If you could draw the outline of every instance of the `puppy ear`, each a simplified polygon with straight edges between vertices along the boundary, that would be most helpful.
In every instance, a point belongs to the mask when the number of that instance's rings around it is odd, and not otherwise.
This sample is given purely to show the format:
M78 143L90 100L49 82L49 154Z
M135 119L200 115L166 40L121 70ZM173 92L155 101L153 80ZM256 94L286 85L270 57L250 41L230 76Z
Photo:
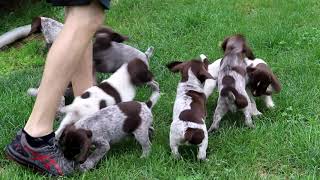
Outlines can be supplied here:
M166 65L167 67L170 71L175 73L181 71L184 67L185 63L183 62L178 61L174 61Z
M249 77L253 75L253 74L256 69L255 67L249 66L246 68L247 74L248 72Z
M129 39L128 36L123 35L114 31L109 27L105 26L100 27L96 32L95 35L102 34L106 34L110 36L110 40L113 41L118 42L120 43Z
M208 79L217 79L213 77L212 77L210 73L207 71L202 70L199 74L197 78L199 79L201 83L203 83Z
M33 18L31 26L31 30L30 30L29 34L37 33L41 32L41 19L40 17L37 17Z
M271 83L272 90L269 91L275 91L273 92L279 93L281 90L281 86L280 82L277 78L273 73L271 69L267 66L266 69L267 67L267 74L269 78L270 83Z
M147 65L141 59L137 58L133 59L135 60L131 60L128 64L127 69L131 79L131 81L134 85L139 86L140 86L145 83L152 81L153 77L154 77L152 73L149 69Z
M210 63L207 58L203 60L204 65L206 70L208 70L208 67Z
M81 137L81 139L78 139L79 143L81 143L81 147L80 152L76 157L76 161L80 163L81 164L85 162L87 158L89 150L90 150L91 144L92 131L90 130L82 129L78 129L78 131L82 134L84 133L87 137L87 138L84 136Z
M250 47L246 44L245 43L244 52L245 54L248 59L254 60L255 58L255 56L252 51Z
M112 41L109 35L104 33L98 33L100 34L96 34L95 37L95 41L93 45L95 49L105 49L111 46L111 41Z
M126 41L130 38L127 36L125 36L115 32L113 34L112 32L111 39L112 41L120 43L124 41Z
M59 138L59 141L58 142L60 146L63 146L65 143L65 136L67 132L66 133L67 129L64 129L62 133Z
M200 74L198 78L199 79L201 83L203 83L208 79L216 79L212 77L211 74L207 73L203 73L205 74Z
M134 73L135 75L134 74L132 78L131 76L131 79L132 83L136 85L137 86L139 86L145 83L152 81L153 77L154 77L152 72L147 69L145 70L147 71L143 71Z
M59 143L60 145L64 145L65 143L65 137L68 133L69 131L74 129L75 128L73 123L71 124L66 125L66 126L63 131L59 138Z
M272 81L271 85L274 91L278 93L281 91L281 85L279 81L276 76L272 73L270 74L271 78L271 82Z
M227 39L226 37L221 45L222 50L225 52L227 43L229 40L229 36Z

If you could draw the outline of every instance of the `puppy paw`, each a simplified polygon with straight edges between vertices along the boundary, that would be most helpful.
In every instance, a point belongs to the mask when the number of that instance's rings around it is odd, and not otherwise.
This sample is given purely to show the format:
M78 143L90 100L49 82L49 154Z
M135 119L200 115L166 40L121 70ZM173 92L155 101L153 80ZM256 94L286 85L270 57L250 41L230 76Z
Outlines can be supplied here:
M252 123L246 123L246 126L249 128L254 129L255 127L256 126Z
M269 109L273 109L275 106L276 105L272 102L270 102L266 104L266 107Z
M216 133L217 132L219 127L213 126L212 126L208 129L208 133Z
M271 97L272 96L266 96L265 95L264 100L266 107L270 109L270 108L274 108L275 106L275 105Z
M81 172L84 172L89 170L93 168L94 166L94 164L89 162L84 162L86 163L80 164L79 169Z
M199 156L196 158L200 161L207 161L209 160L205 157L207 156Z
M261 112L257 110L257 111L252 112L252 116L259 116L263 114Z
M208 160L205 156L204 158L197 158L199 161L204 162L209 162L209 158Z
M177 159L177 160L182 158L180 154L178 153L179 154L172 153L172 157L175 159Z
M154 132L155 131L153 127L151 125L148 130L148 132L149 140L152 141L153 140Z
M139 157L142 158L147 158L149 155L149 153L144 153Z

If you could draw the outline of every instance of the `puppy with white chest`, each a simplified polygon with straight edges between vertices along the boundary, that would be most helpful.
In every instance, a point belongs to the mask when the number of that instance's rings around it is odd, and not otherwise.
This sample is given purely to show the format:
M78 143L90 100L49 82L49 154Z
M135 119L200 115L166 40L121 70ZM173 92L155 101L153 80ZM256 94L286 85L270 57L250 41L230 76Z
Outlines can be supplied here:
M215 131L219 128L219 124L223 116L229 111L236 112L234 111L240 110L244 112L245 118L245 124L249 127L253 128L254 126L251 116L251 109L248 105L250 101L246 91L246 68L245 57L250 59L254 59L254 56L251 50L247 44L245 38L240 35L235 35L225 39L222 45L222 48L224 52L224 56L220 63L220 68L218 74L218 86L219 96L216 109L214 113L213 122L208 131L210 132Z
M213 77L209 74L207 70L208 66L208 61L192 60L191 61L181 62L172 62L166 66L174 73L180 72L182 77L182 78L178 85L176 98L173 111L173 120L171 124L170 131L170 145L173 156L177 158L180 157L178 149L179 146L185 144L190 144L197 145L199 148L197 158L200 160L206 160L206 151L208 144L208 136L207 129L205 124L206 112L206 100L209 95L210 90L203 85L207 81L213 80Z
M153 75L149 70L147 65L143 61L139 59L135 59L125 64L107 79L103 81L97 86L93 86L85 91L82 95L75 98L72 104L67 106L62 109L66 114L65 118L62 121L58 129L55 133L58 139L62 131L67 124L73 123L80 119L84 117L92 114L105 107L116 104L121 102L132 101L136 94L136 87L141 85L146 84L152 88L153 92L152 97L156 94L159 87L158 83L154 80Z
M160 95L159 92L156 97L152 101L148 101L148 103L143 103L135 101L123 102L116 105L110 106L107 107L86 118L80 120L73 124L69 124L63 131L59 143L66 158L80 163L79 170L85 171L93 168L109 150L111 145L132 134L142 147L142 153L141 157L145 157L148 156L151 149L151 143L149 139L149 130L152 129L152 123L153 119L151 109L158 99ZM95 149L89 156L89 152L91 145L95 145Z

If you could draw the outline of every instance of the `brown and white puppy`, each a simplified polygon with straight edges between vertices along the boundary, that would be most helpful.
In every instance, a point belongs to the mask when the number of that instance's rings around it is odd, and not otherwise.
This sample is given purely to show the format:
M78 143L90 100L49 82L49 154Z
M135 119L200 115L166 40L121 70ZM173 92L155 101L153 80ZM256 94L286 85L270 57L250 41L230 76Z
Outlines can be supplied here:
M273 92L274 93L279 93L281 90L281 85L279 81L271 69L264 60L257 58L253 60L246 58L245 57L245 61L247 65L247 85L246 90L251 102L251 109L252 115L261 115L262 113L258 110L256 106L255 99L253 96L262 98L268 108L272 108L275 106L271 96ZM216 60L211 64L209 65L208 70L210 74L214 77L218 76L219 71L222 58ZM216 82L213 82L214 90L216 86ZM203 59L206 58L205 55L200 55Z
M222 48L224 52L224 56L220 63L220 66L218 74L218 84L219 96L217 106L214 113L213 122L211 126L208 131L211 132L217 130L220 122L223 116L229 111L236 112L234 111L240 110L244 112L245 118L245 124L249 127L254 127L251 117L251 109L248 105L250 101L246 91L246 68L245 57L251 59L255 58L245 39L242 35L235 35L225 39L222 45Z
M173 110L173 116L171 125L170 130L170 145L173 157L179 158L180 156L178 149L179 146L185 144L190 144L197 145L199 149L197 157L200 160L206 160L206 151L208 143L208 135L206 126L205 122L206 114L206 102L207 98L210 94L206 87L204 86L205 82L213 80L213 77L209 74L207 70L208 66L208 61L190 60L191 61L180 62L176 61L169 64L167 66L170 70L175 73L180 72L182 78L178 85L176 98Z
M143 150L141 157L145 157L148 156L151 149L151 143L149 139L149 130L152 129L152 123L153 119L151 109L155 102L151 103L143 103L135 101L130 101L128 102L122 102L116 105L109 106L101 110L86 118L80 120L73 124L69 124L64 130L61 136L59 143L64 153L64 156L69 159L81 163L79 167L81 171L85 171L94 168L96 165L109 150L111 144L121 141L125 137L133 134L135 138L140 144ZM89 156L89 152L91 145L95 145L95 149Z
M141 85L146 84L152 88L153 92L153 96L158 93L159 87L158 83L154 79L153 75L151 71L149 71L148 67L141 59L136 59L124 64L113 74L107 79L103 81L97 86L93 86L86 90L82 95L75 98L72 104L64 107L62 111L66 113L65 117L62 121L58 129L55 133L57 138L58 139L66 125L73 123L86 116L88 116L96 112L105 107L116 104L122 102L132 101L136 94L136 88Z
M256 97L263 97L263 99L265 103L268 108L272 108L274 107L274 103L271 97L272 93L279 93L281 90L281 85L279 81L272 71L269 67L264 60L258 58L254 60L248 60L246 61L248 66L247 65L248 83L248 87L251 93L249 93L250 99L252 99L251 101L255 106L255 102L252 96L252 95Z
M111 73L115 72L119 68L120 68L122 64L130 62L133 58L138 58L142 60L148 65L150 59L153 54L154 49L151 45L145 52L141 52L141 51L131 46L127 45L121 42L128 40L128 37L115 32L110 28L106 27L102 27L96 32L95 37L95 41L93 45L93 54L94 68L97 72L106 73Z

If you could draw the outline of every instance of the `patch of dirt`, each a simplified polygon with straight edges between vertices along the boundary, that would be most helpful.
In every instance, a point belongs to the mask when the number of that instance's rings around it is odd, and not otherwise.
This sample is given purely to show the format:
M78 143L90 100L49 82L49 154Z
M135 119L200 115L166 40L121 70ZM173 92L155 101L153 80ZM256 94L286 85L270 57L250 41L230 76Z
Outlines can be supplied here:
M34 34L32 35L31 35L26 38L18 40L10 45L9 44L9 48L10 46L15 48L19 48L28 42L32 40L43 40L44 42L44 39L42 35L43 34Z

